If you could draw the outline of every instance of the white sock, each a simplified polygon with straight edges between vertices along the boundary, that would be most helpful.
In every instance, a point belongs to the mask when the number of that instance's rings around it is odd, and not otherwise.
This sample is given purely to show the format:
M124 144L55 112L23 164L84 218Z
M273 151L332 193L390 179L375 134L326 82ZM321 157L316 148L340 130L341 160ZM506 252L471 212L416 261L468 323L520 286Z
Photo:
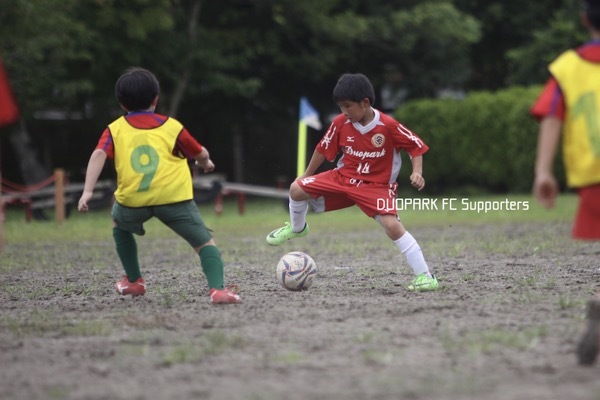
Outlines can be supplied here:
M416 275L425 274L430 277L432 276L430 272L419 245L412 235L407 231L403 236L395 241L394 242L399 249L406 257L408 264Z
M289 203L289 207L291 224L293 232L297 233L303 231L306 224L306 217L308 209L308 201L295 201L290 198Z

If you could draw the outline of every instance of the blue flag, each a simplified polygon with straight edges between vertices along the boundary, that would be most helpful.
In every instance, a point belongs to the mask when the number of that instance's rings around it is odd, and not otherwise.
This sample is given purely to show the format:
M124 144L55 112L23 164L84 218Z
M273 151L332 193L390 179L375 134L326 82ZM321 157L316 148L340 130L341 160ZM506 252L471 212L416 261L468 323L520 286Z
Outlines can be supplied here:
M304 123L308 126L314 129L319 130L323 127L319 119L319 114L308 101L305 97L302 97L300 101L300 121Z

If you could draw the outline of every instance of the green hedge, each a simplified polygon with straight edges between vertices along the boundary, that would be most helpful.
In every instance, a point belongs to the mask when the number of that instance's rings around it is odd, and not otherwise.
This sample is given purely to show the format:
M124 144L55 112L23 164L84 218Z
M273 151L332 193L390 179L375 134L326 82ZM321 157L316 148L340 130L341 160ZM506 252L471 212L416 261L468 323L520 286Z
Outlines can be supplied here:
M529 111L541 91L540 86L526 88L515 87L496 92L473 92L461 100L447 99L434 99L418 100L405 103L393 114L396 118L420 136L430 147L430 151L424 157L424 173L429 193L455 192L472 194L477 193L522 193L531 191L537 139L538 123L530 116ZM408 177L410 173L409 161L405 158L401 179ZM559 170L558 178L563 179Z

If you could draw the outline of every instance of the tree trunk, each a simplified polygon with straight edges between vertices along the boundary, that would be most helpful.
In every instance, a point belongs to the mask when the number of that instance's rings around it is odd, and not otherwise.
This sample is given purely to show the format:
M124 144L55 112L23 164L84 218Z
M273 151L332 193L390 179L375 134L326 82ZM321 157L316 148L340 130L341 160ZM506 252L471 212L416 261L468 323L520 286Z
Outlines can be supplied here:
M187 57L181 62L182 69L180 76L172 95L171 98L168 115L175 118L178 110L182 101L190 79L193 66L192 51L190 50ZM193 49L196 44L196 37L198 21L202 4L202 1L195 1L192 6L188 23L188 28L189 48Z
M25 185L32 185L41 182L50 177L53 174L43 166L39 160L38 155L33 145L25 124L22 119L20 124L15 126L9 136L9 141L12 146L14 153L19 161L19 169Z
M238 124L236 124L233 129L232 151L233 155L234 167L234 182L244 182L244 173L243 175L244 167L243 137L242 130Z
M13 151L18 161L18 167L25 186L31 186L42 182L51 177L52 172L45 168L39 160L38 155L36 151L26 127L22 119L20 124L15 126L9 134L9 141L13 149ZM48 220L42 209L38 209L34 207L32 211L34 219L41 220Z

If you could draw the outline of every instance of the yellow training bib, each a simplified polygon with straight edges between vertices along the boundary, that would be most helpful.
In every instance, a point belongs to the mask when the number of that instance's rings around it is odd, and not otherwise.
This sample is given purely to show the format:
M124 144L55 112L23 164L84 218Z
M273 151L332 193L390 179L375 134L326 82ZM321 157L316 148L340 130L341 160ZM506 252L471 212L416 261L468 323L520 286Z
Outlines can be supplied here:
M177 137L184 127L177 121L169 117L160 127L145 129L135 128L128 123L124 116L109 125L114 147L114 160L117 173L117 189L115 193L116 201L123 206L132 207L139 207L169 204L187 200L193 199L193 190L190 170L186 159L172 155Z
M566 107L565 119L563 129L563 155L568 186L576 188L600 183L600 64L587 61L583 59L573 50L569 50L557 58L549 67L552 74L558 81L564 96Z

